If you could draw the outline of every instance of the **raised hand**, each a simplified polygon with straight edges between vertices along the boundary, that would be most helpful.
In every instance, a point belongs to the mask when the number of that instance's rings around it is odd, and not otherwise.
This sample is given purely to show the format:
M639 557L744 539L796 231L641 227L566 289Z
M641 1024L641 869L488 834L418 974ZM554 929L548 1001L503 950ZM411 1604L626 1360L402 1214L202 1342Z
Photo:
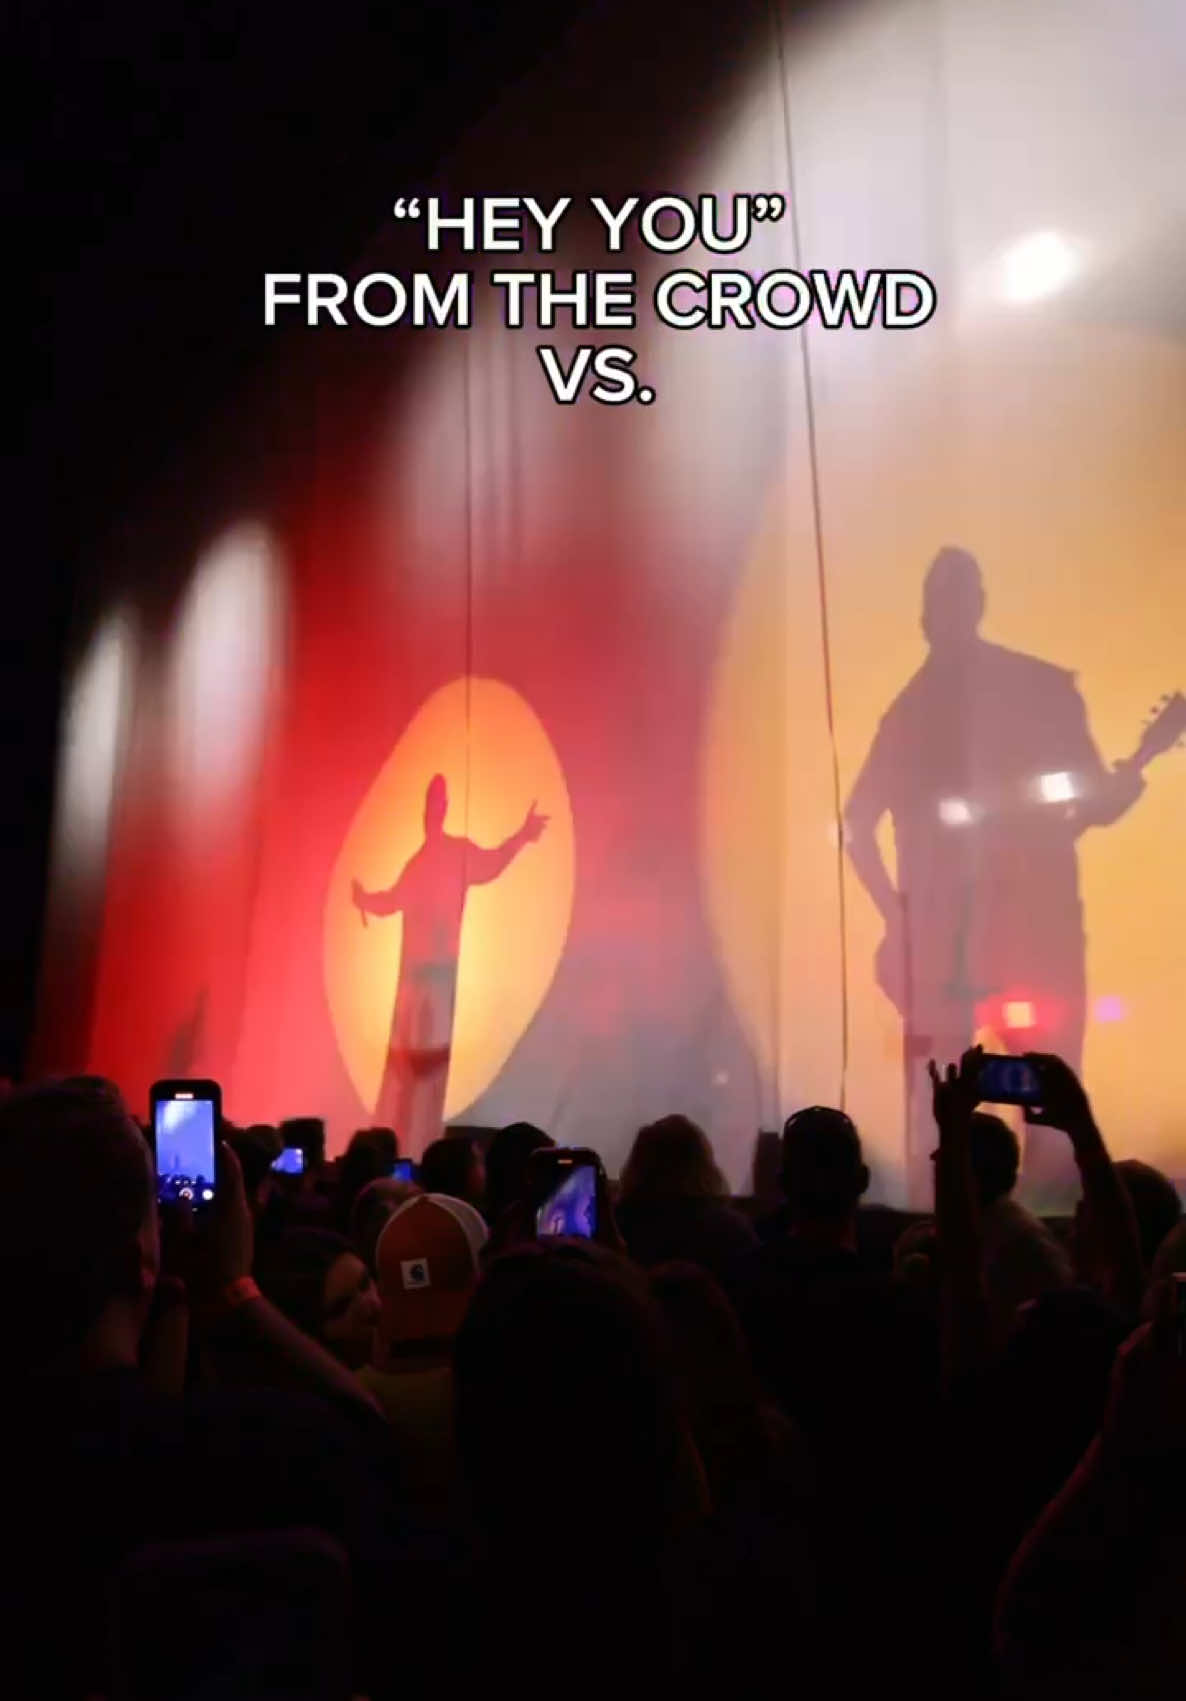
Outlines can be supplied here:
M533 843L538 841L549 822L551 817L537 813L537 804L533 801L520 830L524 843Z
M1024 1058L1037 1072L1041 1081L1042 1097L1040 1106L1027 1106L1025 1112L1026 1123L1059 1129L1073 1137L1094 1127L1092 1110L1084 1088L1070 1066L1056 1056L1038 1053L1027 1053Z
M366 893L358 879L352 879L351 892L352 901L359 911L363 926L367 926Z
M949 1063L942 1075L934 1060L929 1061L928 1070L932 1085L934 1117L941 1133L964 1126L979 1103L978 1081L984 1048L975 1046L964 1053L958 1066Z

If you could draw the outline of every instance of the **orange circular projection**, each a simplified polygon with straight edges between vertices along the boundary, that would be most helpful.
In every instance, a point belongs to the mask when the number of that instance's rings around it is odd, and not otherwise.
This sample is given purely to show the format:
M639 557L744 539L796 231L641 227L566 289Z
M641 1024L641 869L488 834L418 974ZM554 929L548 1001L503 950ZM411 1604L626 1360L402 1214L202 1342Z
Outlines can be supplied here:
M1186 687L1186 508L1181 477L1186 436L1186 357L1180 347L1134 334L1057 324L1047 317L973 340L865 338L849 351L850 367L824 372L816 399L840 800L846 800L886 711L925 658L920 622L923 573L941 545L962 545L980 560L986 597L983 637L1073 673L1099 752L1109 764L1133 753L1145 718L1160 695ZM808 459L791 405L792 458L787 479L767 506L722 643L711 691L702 770L702 863L708 913L734 1001L783 1113L808 1101L836 1102L842 1078L842 948L849 1036L847 1103L868 1137L883 1194L900 1192L904 1139L902 1023L874 976L883 923L850 867L845 868L843 911ZM1145 793L1120 821L1086 830L1076 846L1086 946L1085 1080L1119 1155L1141 1156L1181 1176L1186 1155L1178 1015L1186 1001L1186 891L1179 852L1186 839L1186 754L1174 749L1148 764ZM892 832L884 819L878 837L890 873L895 866Z
M360 1099L371 1115L381 1108L397 992L408 985L410 953L431 957L430 974L446 979L452 1002L452 1035L445 1034L443 1116L456 1117L495 1080L543 1002L565 947L574 891L574 834L571 807L560 761L539 719L514 689L493 679L461 677L434 693L416 713L357 810L333 870L325 908L325 974L327 995L340 1054ZM439 881L414 878L432 859L426 850L426 796L437 775L445 781L443 836L455 847L468 840ZM362 916L353 895L355 881L369 894L398 893L399 910ZM548 821L537 841L515 839L532 804Z

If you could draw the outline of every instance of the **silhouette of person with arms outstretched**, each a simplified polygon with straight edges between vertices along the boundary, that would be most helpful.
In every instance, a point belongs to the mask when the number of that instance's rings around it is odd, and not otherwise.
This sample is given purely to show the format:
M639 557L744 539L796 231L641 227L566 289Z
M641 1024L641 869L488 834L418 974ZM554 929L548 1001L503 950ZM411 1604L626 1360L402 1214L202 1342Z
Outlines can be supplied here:
M1126 812L1144 788L1136 760L1108 769L1095 747L1073 674L1032 656L987 642L978 633L986 602L979 565L965 550L947 547L936 556L926 576L921 623L930 654L884 715L845 810L849 860L887 925L877 960L878 980L903 1017L908 1176L912 1204L928 1204L931 1193L929 1103L923 1072L927 1056L959 1055L985 1025L1014 1050L1054 1052L1080 1071L1086 1007L1085 938L1077 865L1077 838L1089 826L1110 824ZM1065 1150L1039 1129L1028 1130L1025 1166L1026 1191L1041 1205L1062 1205L1074 1189L1074 1172ZM885 814L891 816L896 849L897 883L885 866L875 834Z
M403 1155L417 1157L441 1132L449 1062L462 922L468 888L496 880L525 846L538 841L549 821L532 805L518 830L497 847L487 849L444 831L448 802L446 780L438 773L427 786L424 815L425 838L390 889L369 893L354 879L351 894L365 925L367 915L386 916L402 912L404 923L400 967L382 1086L374 1112L379 1121L397 1130Z

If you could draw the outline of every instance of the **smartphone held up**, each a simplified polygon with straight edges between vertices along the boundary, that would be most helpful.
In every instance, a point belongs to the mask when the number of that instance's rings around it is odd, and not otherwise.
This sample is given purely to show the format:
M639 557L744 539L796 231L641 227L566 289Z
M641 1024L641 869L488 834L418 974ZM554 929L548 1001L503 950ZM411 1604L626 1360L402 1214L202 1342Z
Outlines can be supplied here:
M981 1059L977 1081L977 1094L980 1102L1033 1108L1041 1105L1043 1086L1041 1075L1035 1063L1022 1056L985 1054Z
M150 1124L157 1177L157 1197L160 1204L183 1202L198 1214L213 1203L216 1191L217 1147L222 1115L220 1087L214 1081L175 1079L155 1082L150 1093Z
M581 1148L548 1148L533 1153L528 1166L528 1181L536 1235L541 1238L568 1237L591 1239L596 1237L599 1227L600 1159L593 1151Z

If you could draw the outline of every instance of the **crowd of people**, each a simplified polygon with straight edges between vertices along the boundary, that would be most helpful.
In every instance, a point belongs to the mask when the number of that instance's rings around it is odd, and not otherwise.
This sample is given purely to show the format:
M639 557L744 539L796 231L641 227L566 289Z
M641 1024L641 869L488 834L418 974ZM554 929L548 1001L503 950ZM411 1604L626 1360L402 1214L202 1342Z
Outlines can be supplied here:
M731 1197L704 1131L677 1115L640 1130L617 1184L600 1175L592 1240L536 1235L528 1177L550 1137L521 1122L479 1143L459 1134L431 1145L407 1180L392 1129L362 1129L334 1164L311 1142L302 1174L277 1172L278 1129L224 1125L211 1207L158 1205L150 1142L110 1083L87 1077L19 1088L0 1101L0 1293L8 1391L10 1576L1 1653L8 1695L114 1701L207 1696L319 1701L461 1694L467 1685L630 1693L764 1693L1014 1698L1178 1695L1186 1652L1186 1229L1175 1187L1146 1164L1113 1161L1079 1080L1058 1059L1042 1058L1043 1123L1069 1140L1083 1191L1073 1222L1040 1221L1016 1199L1021 1147L1013 1127L977 1104L975 1054L932 1074L936 1129L934 1214L909 1220L864 1204L871 1181L858 1129L842 1111L814 1106L790 1117L780 1138L780 1200L768 1212Z

